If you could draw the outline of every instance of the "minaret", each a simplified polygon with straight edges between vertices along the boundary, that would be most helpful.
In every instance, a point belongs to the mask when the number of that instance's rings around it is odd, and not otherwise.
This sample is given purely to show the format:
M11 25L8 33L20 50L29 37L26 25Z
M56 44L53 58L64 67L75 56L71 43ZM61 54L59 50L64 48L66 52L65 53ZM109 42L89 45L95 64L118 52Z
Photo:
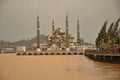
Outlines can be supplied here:
M37 16L37 51L40 51L40 23L39 16Z
M52 37L54 34L54 27L55 27L54 23L54 19L53 17L52 24Z
M69 32L69 24L68 20L69 22L68 17L68 13L66 13L66 50L69 51L69 44L68 40Z
M77 44L80 45L80 27L79 23L79 19L78 17L77 24Z

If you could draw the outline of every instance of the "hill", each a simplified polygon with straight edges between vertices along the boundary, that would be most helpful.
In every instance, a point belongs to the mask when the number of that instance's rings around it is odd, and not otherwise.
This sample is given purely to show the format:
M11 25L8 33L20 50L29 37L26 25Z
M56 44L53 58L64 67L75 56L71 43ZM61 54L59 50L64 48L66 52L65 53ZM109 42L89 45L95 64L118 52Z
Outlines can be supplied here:
M35 42L36 44L36 37L32 38L28 40L26 40L24 39L13 42L5 41L1 40L0 42L0 46L32 46ZM46 36L43 34L41 34L40 37L40 43L46 43Z

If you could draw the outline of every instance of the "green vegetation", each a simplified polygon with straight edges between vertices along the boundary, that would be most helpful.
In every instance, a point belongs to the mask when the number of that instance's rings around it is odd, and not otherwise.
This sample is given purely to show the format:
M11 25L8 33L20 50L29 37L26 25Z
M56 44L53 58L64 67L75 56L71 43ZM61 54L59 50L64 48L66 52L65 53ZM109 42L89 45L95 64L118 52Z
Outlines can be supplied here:
M97 48L101 49L108 48L113 48L117 47L120 48L120 26L119 28L120 17L116 22L112 22L108 28L107 30L107 21L104 22L104 24L101 29L100 32L99 32L95 42L96 42L96 44Z

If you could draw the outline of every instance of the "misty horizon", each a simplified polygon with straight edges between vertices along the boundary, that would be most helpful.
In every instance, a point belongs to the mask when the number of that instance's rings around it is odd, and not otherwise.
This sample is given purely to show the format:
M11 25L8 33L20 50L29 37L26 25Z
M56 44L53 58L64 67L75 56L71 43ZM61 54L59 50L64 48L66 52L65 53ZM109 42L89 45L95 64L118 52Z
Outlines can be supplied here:
M90 42L94 43L99 31L102 27L104 22L107 20L108 20L108 27L112 22L118 20L116 19L120 18L120 13L119 9L120 7L119 5L120 1L118 0L90 0L92 1L86 0L70 0L72 1L66 0L39 0L30 1L28 0L1 0L0 3L0 40L11 41L15 41L23 39L30 39L36 36L36 17L39 11L40 21L40 26L41 34L49 35L50 34L51 36L52 26L52 20L54 16L55 24L55 28L58 28L60 25L64 30L65 28L65 21L66 11L68 11L69 20L70 34L73 34L74 37L76 42L76 36L77 36L76 32L77 26L77 20L79 16L80 24L80 37L84 39L85 42Z

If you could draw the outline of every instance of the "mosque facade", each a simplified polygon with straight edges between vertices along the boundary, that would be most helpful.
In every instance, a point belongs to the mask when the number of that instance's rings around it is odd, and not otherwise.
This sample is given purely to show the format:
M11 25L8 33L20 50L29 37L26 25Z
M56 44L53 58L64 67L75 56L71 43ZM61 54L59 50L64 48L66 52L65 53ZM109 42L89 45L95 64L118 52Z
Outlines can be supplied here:
M77 36L77 42L74 42L74 38L72 34L69 33L69 23L68 14L66 14L66 19L65 23L66 21L65 29L64 29L61 27L59 27L55 29L54 20L52 22L52 35L48 35L46 38L47 48L49 50L65 50L69 51L70 50L75 50L77 45L78 46L79 46L83 44L83 39L80 38L80 32L79 19L77 21L77 32L76 30L77 34L76 32Z

